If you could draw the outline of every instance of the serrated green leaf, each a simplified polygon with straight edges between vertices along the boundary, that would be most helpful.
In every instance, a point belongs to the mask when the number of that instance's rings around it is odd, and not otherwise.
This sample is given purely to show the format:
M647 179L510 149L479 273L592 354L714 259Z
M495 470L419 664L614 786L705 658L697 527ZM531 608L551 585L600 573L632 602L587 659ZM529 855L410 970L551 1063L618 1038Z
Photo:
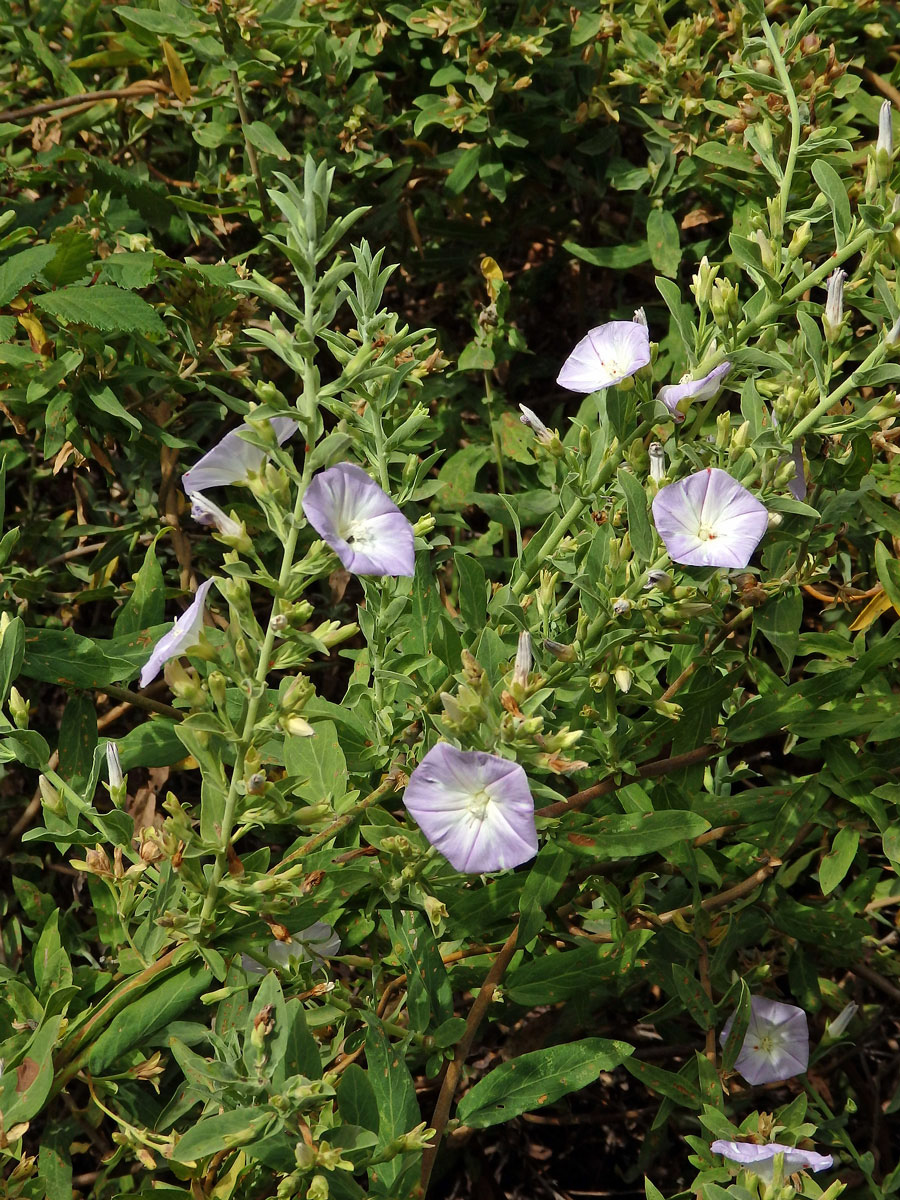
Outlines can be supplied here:
M111 285L99 283L91 287L74 285L53 293L35 297L35 307L66 324L84 324L104 332L126 332L165 337L166 328L155 310L144 300L136 294Z
M41 245L28 248L13 256L0 266L0 305L6 305L18 295L21 290L35 279L55 256L58 248L53 245Z

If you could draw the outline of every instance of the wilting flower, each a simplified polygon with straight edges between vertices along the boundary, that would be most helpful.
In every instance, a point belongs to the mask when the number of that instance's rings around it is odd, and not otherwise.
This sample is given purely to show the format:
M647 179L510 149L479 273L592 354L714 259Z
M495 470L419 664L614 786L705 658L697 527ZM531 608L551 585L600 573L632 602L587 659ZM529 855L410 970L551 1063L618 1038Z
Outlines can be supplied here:
M691 379L690 374L684 376L678 385L667 385L661 388L657 397L671 412L676 422L683 422L689 402L693 400L706 401L716 395L724 378L731 371L731 362L725 361L714 368L705 376L698 380Z
M220 508L201 492L194 492L189 494L189 499L191 503L191 516L198 524L209 527L214 526L218 532L224 536L237 539L243 536L244 530L241 524L225 514Z
M826 301L823 318L823 327L828 341L834 341L839 335L844 316L843 309L843 300L844 282L848 275L842 268L837 268L828 277L827 284Z
M806 498L807 490L801 440L797 439L792 444L791 458L795 468L795 474L788 482L788 488L795 500L802 502Z
M513 674L513 682L523 689L527 687L529 675L532 665L532 644L530 632L522 631L519 636Z
M286 941L275 939L266 946L266 956L273 965L294 967L305 961L311 961L314 971L324 969L327 960L338 954L341 944L339 935L326 922L316 922L311 926L289 937ZM250 955L244 954L242 960L243 969L252 974L265 974L265 968Z
M589 393L608 388L631 376L650 362L650 340L647 326L634 321L613 321L593 329L578 343L565 362L557 378L557 383L568 390L584 393Z
M305 492L302 503L307 518L312 526L335 552L345 568L358 575L411 576L415 573L413 527L387 494L357 465L345 462L317 474Z
M657 529L673 562L691 566L711 566L741 568L746 566L767 529L767 509L726 472L717 468L708 468L662 488L652 500L652 510Z
M645 310L643 306L642 306L634 310L633 321L638 324L648 328L648 323Z
M246 483L250 475L259 471L267 456L266 452L243 439L240 434L253 428L248 422L227 434L188 471L182 477L182 487L189 496L215 486L222 486L235 483ZM298 428L297 422L290 418L277 417L270 419L279 445L290 439Z
M751 1011L749 1025L735 1064L737 1070L750 1085L784 1081L806 1071L809 1057L809 1037L807 1017L800 1007L753 996L750 1002ZM724 1046L734 1022L734 1013L726 1023L720 1036L720 1041Z
M733 1162L747 1167L766 1181L771 1181L774 1173L774 1160L777 1154L783 1154L783 1173L785 1177L802 1170L821 1171L833 1166L833 1157L776 1143L761 1145L750 1143L722 1140L717 1140L711 1144L711 1150Z
M472 873L495 871L519 865L537 855L537 846L533 800L525 773L521 766L501 757L477 751L462 751L446 743L437 743L413 772L403 795L404 804L430 841L458 871Z
M146 687L159 673L168 660L179 656L198 644L203 626L206 595L215 580L209 579L198 588L193 602L176 620L171 629L160 639L140 674L140 687Z
M664 479L666 467L664 449L661 443L655 441L650 443L648 449L650 476L654 482L659 483Z
M527 427L532 429L539 441L544 444L548 444L552 441L553 435L549 429L533 411L524 405L520 404L520 422Z

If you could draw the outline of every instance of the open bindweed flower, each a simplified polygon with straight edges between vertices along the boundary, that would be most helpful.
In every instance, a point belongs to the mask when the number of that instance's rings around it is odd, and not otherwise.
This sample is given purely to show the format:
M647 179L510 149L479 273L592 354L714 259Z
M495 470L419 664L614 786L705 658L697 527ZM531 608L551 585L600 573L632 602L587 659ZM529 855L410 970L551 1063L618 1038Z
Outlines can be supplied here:
M724 379L731 370L731 363L725 360L701 379L695 380L688 375L683 376L681 382L676 385L667 385L661 388L657 397L669 410L677 424L684 421L687 408L692 400L705 401L713 398L719 390Z
M716 1140L711 1145L711 1150L732 1162L748 1168L766 1181L771 1181L774 1174L774 1160L777 1155L783 1155L783 1174L785 1178L802 1170L819 1171L830 1168L833 1164L833 1157L784 1145L779 1143L758 1144L723 1140Z
M404 804L429 840L458 871L469 873L496 871L520 865L537 855L537 845L533 800L525 773L521 766L504 758L479 751L464 751L442 742L432 748L413 772L403 795Z
M247 482L250 475L259 471L267 456L264 450L252 445L240 436L241 432L252 428L248 422L227 434L188 471L182 477L182 488L193 499L194 493L202 492L211 487ZM270 420L279 445L283 444L293 436L299 426L292 418L276 417Z
M726 472L717 468L707 468L660 489L652 502L653 518L672 561L689 566L744 568L767 530L767 509Z
M796 1006L755 996L750 999L751 1013L747 1033L735 1063L736 1069L750 1085L784 1081L807 1071L809 1055L809 1035L807 1018L804 1010ZM724 1046L735 1020L733 1014L726 1023L720 1036L720 1041Z
M215 580L211 579L199 586L192 604L177 618L172 627L158 642L150 657L142 669L140 677L140 687L145 687L155 679L167 662L171 659L179 656L198 644L203 627L206 598L208 592Z
M593 329L577 344L563 365L556 382L568 390L583 393L590 393L608 388L631 376L651 361L650 340L647 325L634 321L613 321Z
M302 507L311 525L335 552L345 568L358 575L394 576L413 576L415 572L413 527L383 489L358 465L342 463L316 474L303 496Z

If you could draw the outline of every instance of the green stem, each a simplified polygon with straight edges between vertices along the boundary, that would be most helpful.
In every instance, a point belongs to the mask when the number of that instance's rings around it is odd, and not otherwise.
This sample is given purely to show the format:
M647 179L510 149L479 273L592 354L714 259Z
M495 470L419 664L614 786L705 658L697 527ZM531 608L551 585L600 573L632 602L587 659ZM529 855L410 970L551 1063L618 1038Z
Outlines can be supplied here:
M765 15L761 18L764 36L780 81L784 89L790 112L791 134L787 161L784 170L780 191L779 241L782 237L785 217L788 211L791 185L799 148L801 125L801 119L796 95L792 86L788 69L768 20Z
M652 422L644 420L615 451L609 455L597 473L589 488L590 496L580 497L573 501L560 519L559 523L542 547L541 552L544 560L550 557L556 550L571 528L599 491L605 486L623 460L624 451L634 442L644 436L652 426ZM530 584L537 571L532 574L522 573L512 585L511 590L516 597L520 597Z
M267 222L271 220L271 211L255 148L247 136L247 130L252 122L244 98L237 69L230 69L229 73L236 107L238 111L247 158L258 192L262 217ZM234 45L224 12L221 6L216 6L216 15L224 50L229 59L233 58Z
M823 415L857 386L856 379L857 374L877 365L886 354L886 346L884 342L880 342L840 386L833 390L790 431L789 438L795 439L809 431L815 424L819 417Z
M295 850L283 858L268 874L280 873L286 865L303 858L321 847L343 829L351 824L370 807L395 790L397 781L393 774L387 777L376 789L359 802L350 810L332 822L328 826ZM300 864L281 878L290 878L299 871L306 870Z
M483 372L485 391L485 398L491 432L498 483L498 489L501 494L506 494L505 476L501 443L494 419L494 396L490 369ZM508 559L511 553L509 531L504 524L501 532L503 557Z
M855 1147L851 1138L841 1126L837 1117L822 1097L812 1086L807 1079L803 1079L803 1086L813 1104L831 1125L832 1131L850 1155L868 1183L872 1200L879 1200L884 1194L881 1188L875 1181L870 1171L865 1166L859 1153Z

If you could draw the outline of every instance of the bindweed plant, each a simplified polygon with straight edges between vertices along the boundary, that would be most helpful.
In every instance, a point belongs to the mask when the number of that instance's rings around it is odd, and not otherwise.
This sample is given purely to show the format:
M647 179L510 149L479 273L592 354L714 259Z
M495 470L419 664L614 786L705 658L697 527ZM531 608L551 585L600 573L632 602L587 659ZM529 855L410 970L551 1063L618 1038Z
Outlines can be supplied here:
M165 586L155 530L109 638L25 625L25 606L1 616L2 759L38 776L41 823L22 832L21 866L44 854L78 882L66 911L26 878L14 884L24 918L4 940L0 1100L4 1195L70 1200L73 1143L88 1137L103 1161L88 1185L97 1196L353 1198L451 1195L479 1131L575 1106L585 1088L649 1096L652 1110L639 1152L618 1174L650 1199L888 1198L900 1189L900 1169L852 1121L864 1087L844 1067L852 1040L875 1039L897 988L893 949L900 824L896 775L900 586L895 452L900 311L896 264L900 222L890 100L881 108L863 153L797 99L809 37L831 10L816 8L779 27L750 5L731 79L771 99L745 115L764 203L732 224L728 257L702 256L688 286L661 272L658 304L628 304L559 346L557 384L575 399L555 429L518 396L521 422L503 404L498 367L526 348L509 320L510 293L494 260L481 263L488 300L458 370L481 373L490 439L450 454L440 441L434 376L446 365L430 329L413 329L391 307L392 267L352 230L364 211L335 212L332 168L309 155L299 175L254 173L270 272L249 261L220 284L248 319L233 336L251 361L244 398L225 392L241 423L210 436L179 480L198 548L177 595L191 598L172 626L161 620ZM57 749L32 722L21 679L58 683L69 692ZM90 689L135 706L147 716L120 739L98 739ZM686 1143L694 1172L667 1173L666 1157ZM475 492L476 471L492 463L495 491ZM161 813L143 819L158 769ZM879 1093L879 1115L900 1106L897 1090ZM476 1050L503 1042L490 1071Z

